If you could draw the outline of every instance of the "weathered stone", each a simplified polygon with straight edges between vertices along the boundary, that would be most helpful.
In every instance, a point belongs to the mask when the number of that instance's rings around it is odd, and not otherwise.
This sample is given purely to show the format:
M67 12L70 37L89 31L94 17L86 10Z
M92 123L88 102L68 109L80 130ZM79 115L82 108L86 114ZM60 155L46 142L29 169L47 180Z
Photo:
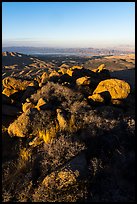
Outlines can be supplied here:
M59 67L61 72L61 68L63 68L68 69L69 67L69 65L65 64L63 64ZM64 73L63 72L63 74L64 74Z
M44 72L41 77L41 83L42 85L46 83L48 81L49 77L50 76L46 73L48 72Z
M25 112L29 109L31 108L35 108L35 105L33 103L29 102L30 103L27 102L23 104L22 107L22 111Z
M109 79L110 78L110 74L109 69L108 71L105 67L105 64L101 64L98 68L91 70L94 72L99 74L100 81L107 79Z
M49 78L53 77L54 76L60 76L60 74L55 70L54 70L49 74Z
M122 80L116 79L106 79L108 80L104 80L99 83L97 87L94 91L93 94L102 93L100 92L108 91L110 94L113 100L114 99L123 99L127 98L128 94L129 96L130 90L130 85L126 82Z
M12 122L8 128L8 132L10 136L24 137L28 137L30 136L29 132L30 134L30 129L34 127L31 127L31 122L30 115L27 113L31 110L27 110L24 114L23 112L13 123Z
M81 68L83 69L77 69L77 68L73 70L73 72L72 77L76 79L75 80L81 77L87 76L90 77L96 77L97 75L98 74L91 71L92 70Z
M37 103L36 108L39 110L42 108L40 107L46 104L46 101L42 98L40 98Z
M91 83L90 79L91 78L86 76L84 77L79 78L76 80L76 84L79 85L89 85Z
M67 72L67 68L63 67L60 67L60 71L59 69L58 73L66 74Z
M2 93L8 97L9 97L15 93L19 91L18 90L6 88L5 87Z
M39 86L39 84L37 80L35 80L31 82L28 86L33 87L37 89Z
M72 76L73 72L71 69L68 69L66 73L70 76Z
M98 72L98 73L105 69L105 64L101 64L98 68L91 70L94 72Z
M2 82L4 87L6 88L18 90L25 90L30 83L30 81L24 80L23 81L19 79L16 79L11 77L7 77L3 79Z
M105 92L97 93L96 93L88 97L88 99L90 99L94 101L95 102L100 103L104 103L109 104L111 101L111 96L109 92L107 91L103 91Z
M82 69L84 67L77 65L75 65L71 67L70 70L78 69Z
M88 99L92 99L93 101L98 102L104 103L104 99L105 98L101 97L101 95L97 93L98 94L93 94L93 95L88 97Z

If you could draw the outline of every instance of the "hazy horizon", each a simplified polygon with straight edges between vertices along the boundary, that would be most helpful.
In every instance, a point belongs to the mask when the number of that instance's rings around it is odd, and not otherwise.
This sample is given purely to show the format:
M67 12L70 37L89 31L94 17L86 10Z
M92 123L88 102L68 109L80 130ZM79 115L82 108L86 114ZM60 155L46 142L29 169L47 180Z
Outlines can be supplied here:
M96 48L105 48L125 46L134 47L135 45L135 2L2 2L2 47L9 47L15 46L22 47L20 46L30 47L40 47L63 48L87 48L91 47Z

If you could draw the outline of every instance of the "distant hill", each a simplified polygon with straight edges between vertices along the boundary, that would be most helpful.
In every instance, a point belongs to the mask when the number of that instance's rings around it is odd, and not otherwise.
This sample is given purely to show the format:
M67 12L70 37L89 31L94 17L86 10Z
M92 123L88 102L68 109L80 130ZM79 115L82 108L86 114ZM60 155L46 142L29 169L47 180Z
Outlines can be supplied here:
M5 66L15 65L15 64L24 66L33 62L33 58L30 58L30 56L27 56L27 55L15 52L11 52L5 51L7 52L2 52L2 65Z
M20 78L24 77L24 74L27 78L31 78L33 75L33 71L37 76L37 71L42 73L44 69L45 70L50 69L55 65L51 62L49 62L49 63L39 59L33 56L20 53L16 52L11 52L5 51L7 52L2 52L2 78L7 77L5 76L22 77Z
M122 48L124 49L116 49L110 48L106 49L102 48L98 49L100 48L58 48L40 47L3 47L2 50L4 52L6 51L11 52L20 52L24 54L57 54L61 53L64 54L69 54L84 55L118 55L123 54L134 53L134 50L128 49Z

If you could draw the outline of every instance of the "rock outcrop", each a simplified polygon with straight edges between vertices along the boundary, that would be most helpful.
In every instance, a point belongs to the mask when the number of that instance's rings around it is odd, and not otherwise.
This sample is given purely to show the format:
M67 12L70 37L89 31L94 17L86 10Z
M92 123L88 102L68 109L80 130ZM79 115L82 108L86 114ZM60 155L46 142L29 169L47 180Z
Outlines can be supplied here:
M101 93L105 91L108 91L110 94L112 99L123 99L127 98L130 92L130 85L126 82L122 80L116 79L106 79L108 80L104 80L99 83L97 87L94 91L93 94L97 94Z
M30 83L30 81L23 80L23 81L19 79L16 79L12 77L8 77L4 78L2 82L4 87L6 88L13 89L20 91L21 91L25 90Z

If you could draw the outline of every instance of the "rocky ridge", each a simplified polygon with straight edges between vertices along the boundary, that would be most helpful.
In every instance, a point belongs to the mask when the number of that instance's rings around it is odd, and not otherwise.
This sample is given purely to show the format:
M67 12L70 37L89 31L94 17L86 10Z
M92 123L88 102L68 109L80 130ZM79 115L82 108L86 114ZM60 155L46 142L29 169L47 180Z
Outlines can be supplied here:
M134 172L134 131L135 121L134 114L131 110L134 104L133 91L129 84L122 80L112 77L105 64L101 64L96 68L92 69L86 69L82 66L62 67L48 69L37 77L29 79L21 79L11 76L3 78L2 107L3 115L15 117L3 132L7 135L8 140L14 141L11 150L11 155L17 153L14 166L8 169L8 163L4 161L3 170L3 200L8 201L15 200L19 201L48 202L62 202L66 201L70 202L83 201L123 201L134 200L134 188L132 184L134 177L131 172ZM5 53L6 54L15 57L16 53ZM15 171L11 178L6 176ZM99 186L103 191L98 192ZM123 178L123 171L125 172ZM123 184L125 188L123 191Z

